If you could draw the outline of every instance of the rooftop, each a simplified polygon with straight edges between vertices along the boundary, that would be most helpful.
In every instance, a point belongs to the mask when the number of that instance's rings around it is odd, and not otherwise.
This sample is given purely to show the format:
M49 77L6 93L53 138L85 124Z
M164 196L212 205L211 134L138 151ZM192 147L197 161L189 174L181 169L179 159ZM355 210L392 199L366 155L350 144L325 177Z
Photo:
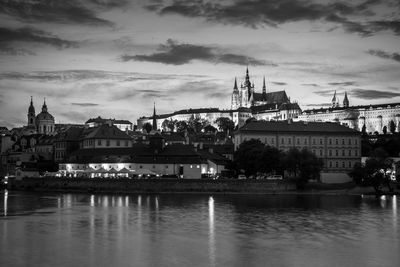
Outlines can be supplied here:
M360 133L357 131L337 123L323 122L298 122L278 121L252 121L242 127L237 131L242 132L302 132L306 133L309 132L316 132L347 133Z

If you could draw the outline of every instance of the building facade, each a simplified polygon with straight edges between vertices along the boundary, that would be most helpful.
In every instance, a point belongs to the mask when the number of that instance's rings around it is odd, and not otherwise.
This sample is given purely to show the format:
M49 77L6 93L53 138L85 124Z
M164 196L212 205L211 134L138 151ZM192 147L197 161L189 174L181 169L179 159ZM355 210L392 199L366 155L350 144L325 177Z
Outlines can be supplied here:
M336 122L358 131L362 131L365 125L365 131L370 134L390 132L392 128L397 132L400 130L400 103L380 104L374 105L354 106L350 106L346 92L343 101L343 105L339 104L335 91L332 101L332 106L329 108L324 108L308 110L304 110L295 120L299 121L318 122Z
M235 150L244 141L252 139L257 139L265 144L276 148L283 151L287 151L291 148L296 148L300 150L304 148L312 152L318 157L322 159L324 164L321 176L321 181L329 183L352 181L347 174L351 171L355 164L360 162L361 158L361 134L357 131L336 123L310 122L256 121L247 124L237 131L234 138Z

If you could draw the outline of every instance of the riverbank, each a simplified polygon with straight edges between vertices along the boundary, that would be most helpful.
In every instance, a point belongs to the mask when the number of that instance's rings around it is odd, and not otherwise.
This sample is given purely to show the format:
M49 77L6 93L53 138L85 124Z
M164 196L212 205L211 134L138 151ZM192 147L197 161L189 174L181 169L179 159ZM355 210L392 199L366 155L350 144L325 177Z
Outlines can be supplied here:
M294 182L286 181L250 180L239 180L235 179L227 180L187 179L109 179L65 178L43 177L41 178L25 178L21 180L11 180L7 186L8 190L48 192L72 192L95 193L225 193L248 194L324 194L347 195L352 195L375 194L374 190L370 187L357 187L354 183L338 184L330 184L312 183L308 184L306 190L298 191ZM399 194L398 188L396 191L388 194Z

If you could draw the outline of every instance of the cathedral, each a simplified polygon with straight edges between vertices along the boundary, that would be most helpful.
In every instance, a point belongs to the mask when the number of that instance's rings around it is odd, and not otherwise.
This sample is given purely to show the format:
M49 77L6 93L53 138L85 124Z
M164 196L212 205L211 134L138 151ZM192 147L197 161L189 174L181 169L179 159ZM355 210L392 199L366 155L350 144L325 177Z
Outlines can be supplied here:
M251 83L248 68L247 68L244 82L240 85L240 90L237 85L237 79L235 78L233 90L231 100L231 109L236 110L240 108L251 108L255 106L260 106L270 104L275 104L279 106L282 104L287 104L291 102L287 95L285 91L281 91L271 92L267 93L265 78L265 76L263 80L262 93L256 93L254 83Z
M28 115L27 113L28 121L27 127L25 127L25 134L36 134L34 133L43 134L47 134L47 135L55 133L55 121L54 117L48 112L48 110L45 99L42 107L42 111L37 115L35 114L35 110L32 97L31 98L30 105L28 109Z

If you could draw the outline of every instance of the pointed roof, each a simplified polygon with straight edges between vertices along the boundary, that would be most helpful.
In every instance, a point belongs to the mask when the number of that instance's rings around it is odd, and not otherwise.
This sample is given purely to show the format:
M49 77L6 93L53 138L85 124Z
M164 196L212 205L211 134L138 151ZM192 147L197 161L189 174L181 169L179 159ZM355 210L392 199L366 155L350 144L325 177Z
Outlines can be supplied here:
M336 102L336 91L335 89L334 95L332 99L332 102Z
M157 130L157 126L156 113L155 102L154 102L153 117L152 124L152 128L153 130Z
M28 113L35 113L35 109L33 105L33 98L31 95L30 107L29 105Z
M235 77L234 85L233 89L236 90L238 90L237 82L237 78Z

